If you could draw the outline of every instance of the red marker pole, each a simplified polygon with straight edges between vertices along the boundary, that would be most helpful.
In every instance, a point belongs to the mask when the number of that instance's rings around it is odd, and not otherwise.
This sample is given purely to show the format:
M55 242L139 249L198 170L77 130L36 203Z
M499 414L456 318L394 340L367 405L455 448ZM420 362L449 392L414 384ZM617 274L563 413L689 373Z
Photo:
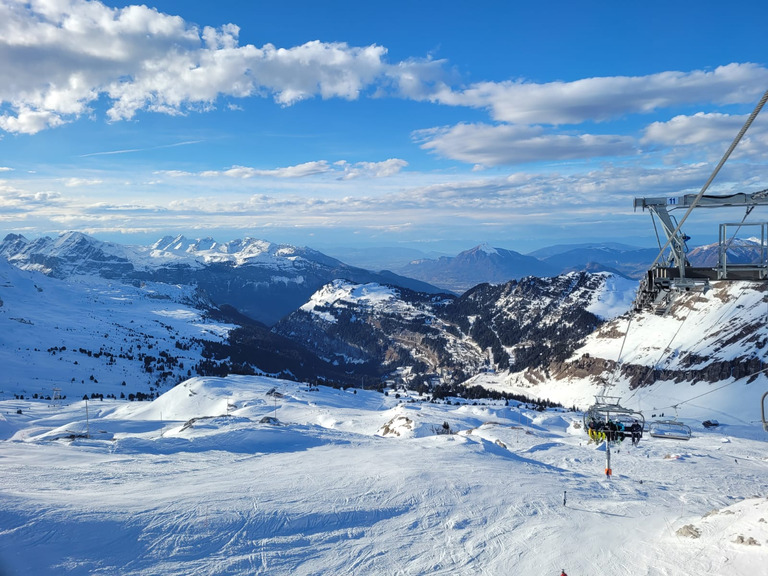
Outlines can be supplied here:
M609 415L610 414L606 413L606 438L605 442L606 446L606 463L605 474L609 480L612 474L610 454L610 447L611 433L610 429L608 425L609 419Z

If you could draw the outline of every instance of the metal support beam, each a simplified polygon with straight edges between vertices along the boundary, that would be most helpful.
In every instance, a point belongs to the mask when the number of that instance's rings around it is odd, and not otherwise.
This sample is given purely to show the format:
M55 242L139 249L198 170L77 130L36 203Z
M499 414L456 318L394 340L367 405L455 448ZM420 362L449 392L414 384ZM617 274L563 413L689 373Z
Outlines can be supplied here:
M762 423L765 431L768 432L768 421L766 418L766 399L768 396L768 391L762 396L761 405L761 409Z
M688 264L686 256L686 242L688 238L682 231L669 212L676 209L711 208L734 207L743 207L749 210L757 206L768 206L768 188L751 194L739 193L724 196L687 194L682 196L668 198L664 197L634 198L634 210L640 209L649 211L652 215L657 217L665 234L666 242L663 249L670 248L669 264L679 269L677 284L684 284L686 276L685 268ZM653 267L657 267L661 253L654 263ZM724 245L721 231L721 250Z

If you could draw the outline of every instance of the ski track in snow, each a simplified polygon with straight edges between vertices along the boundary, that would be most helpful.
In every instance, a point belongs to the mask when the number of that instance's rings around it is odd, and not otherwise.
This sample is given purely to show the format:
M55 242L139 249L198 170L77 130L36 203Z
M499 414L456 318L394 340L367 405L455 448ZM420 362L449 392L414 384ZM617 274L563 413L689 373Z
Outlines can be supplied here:
M53 408L43 401L0 401L0 568L13 575L82 574L107 575L344 574L449 575L558 574L562 567L572 576L598 574L627 575L759 574L768 558L767 446L750 427L727 426L728 431L696 428L690 442L644 438L639 447L623 446L612 449L613 480L604 478L605 453L574 426L581 414L552 411L540 413L497 404L485 406L408 403L372 391L310 390L305 385L257 377L193 378L150 403L89 402L90 421L86 422L84 401ZM398 414L413 422L409 433L381 438L376 431ZM90 429L92 438L64 439L61 431ZM678 528L691 524L701 531L699 539L677 535ZM444 421L458 434L436 435ZM277 416L280 426L259 423L263 416ZM739 543L752 536L759 545ZM281 397L266 394L275 386Z

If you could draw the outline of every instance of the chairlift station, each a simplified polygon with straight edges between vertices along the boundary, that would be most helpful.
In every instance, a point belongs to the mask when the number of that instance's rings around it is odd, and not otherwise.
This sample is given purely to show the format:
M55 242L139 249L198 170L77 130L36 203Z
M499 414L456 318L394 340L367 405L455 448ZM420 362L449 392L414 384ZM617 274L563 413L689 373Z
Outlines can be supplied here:
M659 255L640 283L634 306L636 312L651 307L658 315L665 315L674 301L675 293L708 290L710 280L759 282L768 280L768 222L746 222L747 218L756 207L768 205L768 188L751 194L741 193L720 196L710 195L700 195L690 194L678 197L634 198L634 209L648 210L651 214L661 250ZM693 267L686 257L688 236L683 233L671 212L678 209L707 208L727 208L742 207L746 211L741 222L719 224L718 259L716 267ZM749 264L728 262L728 250L739 230L746 227L759 229L759 248L757 257ZM676 420L652 422L649 432L652 437L686 440L691 437L691 429ZM768 419L766 407L768 396L766 391L761 400L761 420L764 428L768 433ZM665 257L656 225L657 219L666 238L666 245L669 249Z
M661 227L666 243L645 277L641 281L635 305L636 310L652 308L659 314L665 314L671 305L675 292L704 291L708 289L710 280L728 280L761 281L768 279L768 222L746 222L747 218L755 207L768 205L768 189L749 194L741 193L720 196L688 194L677 197L634 198L634 208L650 211L661 248L662 239L658 232ZM692 266L687 257L687 242L690 238L682 232L672 212L679 209L706 208L734 208L743 207L746 212L741 222L720 223L719 227L718 260L715 267ZM728 250L736 235L742 228L759 229L759 233L752 235L761 239L756 260L748 264L728 262Z

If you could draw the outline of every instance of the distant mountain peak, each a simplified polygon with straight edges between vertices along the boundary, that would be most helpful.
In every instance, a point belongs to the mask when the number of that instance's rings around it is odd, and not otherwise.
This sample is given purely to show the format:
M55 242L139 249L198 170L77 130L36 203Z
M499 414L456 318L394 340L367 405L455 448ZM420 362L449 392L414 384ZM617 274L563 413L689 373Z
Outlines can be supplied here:
M483 243L468 251L472 253L483 253L489 255L499 255L499 250L493 247L487 243Z
M510 250L492 247L485 243L463 252L454 257L441 257L436 260L421 260L413 262L397 271L403 274L455 292L461 293L479 284L486 283L502 283L527 276L551 276L557 273L555 269L539 259Z

